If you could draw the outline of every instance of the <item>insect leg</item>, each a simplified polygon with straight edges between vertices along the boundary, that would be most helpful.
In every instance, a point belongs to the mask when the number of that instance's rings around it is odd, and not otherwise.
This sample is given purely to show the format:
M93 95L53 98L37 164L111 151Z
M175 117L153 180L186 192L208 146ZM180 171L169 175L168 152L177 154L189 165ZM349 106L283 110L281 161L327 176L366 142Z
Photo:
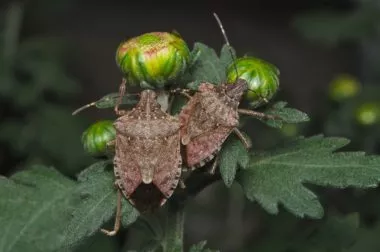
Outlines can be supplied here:
M269 120L270 119L274 120L275 119L282 119L274 115L269 115L264 113L251 110L245 109L238 109L238 112L241 114L248 115L256 118Z
M115 221L113 230L110 231L105 229L100 229L102 230L100 231L109 236L113 236L116 235L120 228L121 220L121 207L122 195L120 189L119 189L117 193L117 205Z
M170 90L170 93L173 93L182 95L187 98L190 99L193 97L187 93L191 92L190 91L189 89L183 89L178 88Z
M127 112L124 110L119 110L119 106L122 104L122 100L125 94L126 88L126 80L124 77L121 84L120 83L119 92L119 97L114 108L115 113L120 116L125 114Z
M109 148L111 148L115 146L115 140L112 140L108 142L107 141L106 146Z
M251 148L251 144L250 140L246 138L242 132L237 128L234 128L233 131L239 138L242 142L244 145L246 149L250 149Z
M114 140L112 140L106 143L106 151L110 153L114 153L115 149L115 143L116 141Z
M219 163L219 154L217 154L215 158L213 163L208 172L210 173L208 174L214 175L216 171L216 169Z
M183 179L180 179L179 181L179 185L181 189L185 189L186 187L185 183L184 183Z
M181 169L182 173L185 173L189 171L188 167L184 166L183 165Z

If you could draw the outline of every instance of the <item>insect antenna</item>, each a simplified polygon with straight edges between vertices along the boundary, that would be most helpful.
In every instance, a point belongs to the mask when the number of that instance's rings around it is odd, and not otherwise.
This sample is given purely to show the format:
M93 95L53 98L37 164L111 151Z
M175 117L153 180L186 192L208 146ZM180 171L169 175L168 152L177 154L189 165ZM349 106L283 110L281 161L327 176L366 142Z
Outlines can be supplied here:
M72 115L75 115L84 110L90 107L95 106L97 101L90 103L83 106L77 109L73 112L72 111Z
M236 59L236 58L232 50L232 48L229 42L229 40L222 23L220 19L216 13L213 13L214 16L218 24L224 38L226 45L227 45L233 61L234 62ZM260 97L266 103L268 103L268 100L260 94L257 93L257 91L248 88L246 89L254 93ZM236 78L235 82L237 81L238 77L238 72L237 65L234 63L233 62L235 73L236 73Z
M220 19L216 13L213 13L214 16L218 24L223 36L225 40L225 42L228 47L229 52L230 52L233 63L236 59L236 58L232 50L232 48L229 42L228 36L227 35L225 31L222 23ZM236 75L236 81L238 77L238 70L236 64L233 64L235 69Z

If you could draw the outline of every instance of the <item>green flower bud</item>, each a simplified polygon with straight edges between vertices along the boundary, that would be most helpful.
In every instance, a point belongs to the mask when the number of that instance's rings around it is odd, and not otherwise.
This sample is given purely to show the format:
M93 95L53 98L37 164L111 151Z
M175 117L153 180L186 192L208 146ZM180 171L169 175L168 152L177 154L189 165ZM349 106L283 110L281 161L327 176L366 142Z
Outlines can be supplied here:
M113 122L109 120L103 120L95 123L85 130L81 138L83 146L86 152L95 157L99 157L107 155L107 143L115 139L116 131L113 125Z
M360 124L366 126L373 125L379 122L380 118L380 104L376 102L366 102L357 107L355 114L356 121Z
M342 101L351 98L355 96L359 93L361 86L360 82L353 76L346 74L342 74L333 79L329 85L329 91L328 89L330 99L337 101Z
M263 60L257 58L251 57L244 57L236 60L229 65L227 69L227 83L230 84L235 82L239 78L246 80L248 84L248 90L245 96L246 99L250 102L252 106L256 107L270 100L274 96L277 91L279 87L279 75L280 73L277 67Z
M116 53L116 63L131 85L138 84L143 87L162 87L165 85L170 83L184 73L190 62L190 51L185 41L176 34L164 32L151 32L130 39L120 44Z
M299 129L298 130L298 125L294 124L287 123L289 124L284 124L281 129L282 132L284 136L289 137L293 137L297 136Z

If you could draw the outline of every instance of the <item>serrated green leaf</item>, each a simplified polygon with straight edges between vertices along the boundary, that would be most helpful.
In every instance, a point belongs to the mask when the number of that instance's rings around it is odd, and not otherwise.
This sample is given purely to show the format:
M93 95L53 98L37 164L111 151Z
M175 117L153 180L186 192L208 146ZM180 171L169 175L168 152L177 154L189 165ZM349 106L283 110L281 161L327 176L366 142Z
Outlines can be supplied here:
M119 94L117 93L111 93L104 96L98 100L94 102L85 105L75 110L72 114L74 115L90 107L94 106L97 108L102 109L113 108L116 104L119 98ZM138 102L136 94L126 94L125 96L124 94L121 104L124 105L134 105Z
M201 54L200 49L199 51L196 47L195 49L191 51L190 57L189 68L191 68L198 60Z
M229 46L226 44L224 44L221 50L220 55L220 63L223 68L224 68L224 73L222 74L226 75L225 70L226 72L227 67L236 59L236 53L233 47Z
M198 50L200 54L197 61L193 67L191 73L194 80L211 82L212 83L219 83L222 81L222 77L223 73L220 67L220 60L217 54L213 48L211 48L204 44L196 42L194 45L194 50Z
M238 174L237 179L242 186L248 199L258 201L264 209L273 214L278 213L278 205L281 204L287 209L294 214L301 217L308 216L315 218L321 218L323 215L323 209L315 194L303 185L307 183L323 186L342 188L352 187L365 188L376 187L380 180L380 157L376 156L367 156L362 152L341 152L333 153L338 149L348 144L349 140L342 138L338 138L318 136L308 138L301 138L283 146L274 151L254 154L251 156L250 163L247 169L241 170Z
M27 170L16 173L8 179L4 177L0 177L0 231L1 235L0 242L0 251L5 252L23 251L34 252L54 251L59 248L62 241L62 226L69 220L71 210L75 203L72 196L76 188L75 182L58 173L55 169L41 166L34 166Z
M104 96L95 102L94 101L95 107L100 108L110 108L114 107L117 101L118 98L119 100L119 93L111 93Z
M214 250L206 248L204 247L207 245L207 241L202 241L198 243L191 246L189 250L189 252L219 252L219 250Z
M112 172L106 166L112 163L109 159L106 161L101 161L92 165L81 173L78 177L80 183L77 191L83 198L81 202L72 213L73 217L67 225L64 234L66 247L71 247L77 244L87 237L90 236L101 229L102 225L111 220L115 213L117 199L114 184L114 180ZM122 210L123 225L127 225L134 222L138 218L138 213L127 201L123 200L123 212Z
M196 42L193 51L198 53L197 60L193 65L190 71L191 76L188 76L187 81L188 82L187 87L195 91L201 82L208 82L213 84L218 85L226 81L226 69L228 65L232 62L235 55L234 49L225 45L222 48L219 56L213 49L204 44Z
M248 164L249 158L248 152L243 144L239 138L238 138L233 134L229 136L229 137L224 144L219 154L220 157L219 162L219 169L223 180L227 187L230 187L234 181L236 173L238 169L238 165L239 166L245 169Z
M283 101L282 101L275 103L271 108L267 109L264 113L269 115L273 115L277 117L276 119L260 119L264 122L269 126L276 128L281 128L283 125L283 123L298 123L307 122L310 120L308 115L305 113L296 109L286 107L287 103Z
M107 95L95 102L95 106L98 108L104 109L105 108L111 108L115 106L117 101L119 98L119 94L117 93L111 93ZM137 104L138 100L136 99L138 96L134 94L127 94L123 96L122 103L120 104L129 105L133 105Z

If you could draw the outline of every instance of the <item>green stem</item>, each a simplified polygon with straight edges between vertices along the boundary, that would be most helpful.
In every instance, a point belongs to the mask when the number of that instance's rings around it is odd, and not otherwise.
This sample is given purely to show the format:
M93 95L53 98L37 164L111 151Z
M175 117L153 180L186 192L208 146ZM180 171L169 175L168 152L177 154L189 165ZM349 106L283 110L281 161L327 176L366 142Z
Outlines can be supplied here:
M163 248L163 252L183 252L183 242L184 224L185 214L183 205L177 201L169 201L168 203L166 219L165 235L162 246Z

